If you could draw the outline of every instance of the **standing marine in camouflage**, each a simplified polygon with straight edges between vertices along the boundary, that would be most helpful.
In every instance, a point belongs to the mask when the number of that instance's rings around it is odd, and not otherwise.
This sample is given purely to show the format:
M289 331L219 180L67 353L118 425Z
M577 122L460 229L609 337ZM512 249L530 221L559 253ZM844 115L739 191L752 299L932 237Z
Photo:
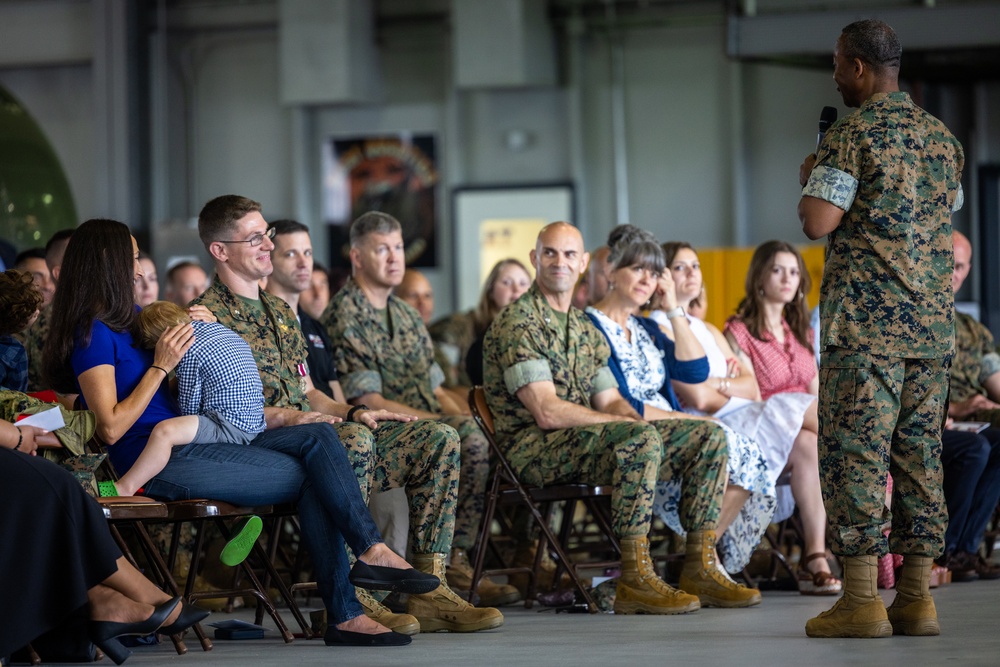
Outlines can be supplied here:
M434 360L433 345L419 313L391 292L402 280L405 268L401 227L396 219L386 213L370 212L359 217L350 227L350 256L352 264L352 278L333 298L323 320L334 348L334 357L345 398L354 405L364 405L415 416L423 420L436 420L457 429L461 440L461 469L448 581L455 588L469 589L472 583L466 551L473 547L484 508L486 485L489 472L489 445L472 417L465 415L444 389L442 369ZM486 578L479 590L484 605L505 604L518 600L519 594L514 586L494 584Z
M220 322L242 336L251 347L261 375L265 401L265 417L269 428L297 423L344 420L334 426L348 453L366 501L370 491L406 487L410 508L410 532L414 566L439 577L442 585L430 593L410 596L408 614L394 615L367 595L360 599L369 617L401 633L444 630L465 632L500 627L504 617L494 608L476 608L455 595L445 584L444 559L451 546L460 461L458 435L451 427L432 421L411 421L412 417L384 410L372 410L336 402L314 387L308 373L306 343L295 315L287 303L257 288L257 280L270 275L273 228L269 228L256 201L228 194L208 202L199 215L199 234L214 259L217 276L208 290L192 303L206 306Z
M612 485L612 523L622 547L622 575L617 585L615 613L679 614L694 611L704 606L743 607L760 603L760 592L736 584L721 573L714 558L715 530L724 486L728 447L723 430L715 423L684 418L645 422L620 395L616 381L607 365L611 348L583 312L571 306L574 287L589 259L577 228L563 221L544 227L530 256L537 277L530 290L500 312L487 332L484 344L484 384L488 403L495 420L498 441L515 471L525 483L539 485L574 481ZM680 582L681 591L670 587L656 575L649 554L648 538L656 482L683 478L680 515L687 534L687 551Z
M919 108L898 86L901 46L892 28L878 20L864 20L845 27L836 44L833 76L846 106L860 109L831 126L816 154L808 156L799 171L803 189L798 212L805 234L813 240L829 235L821 294L819 433L820 468L834 552L845 557L845 592L832 609L807 622L806 631L810 637L885 637L891 634L936 635L940 630L928 583L933 559L942 553L946 516L942 487L941 434L954 336L953 322L951 213L963 203L960 182L964 159L961 145L940 121ZM887 612L876 588L876 559L889 551L905 556L895 599ZM891 532L887 541L883 513L887 473L893 476Z

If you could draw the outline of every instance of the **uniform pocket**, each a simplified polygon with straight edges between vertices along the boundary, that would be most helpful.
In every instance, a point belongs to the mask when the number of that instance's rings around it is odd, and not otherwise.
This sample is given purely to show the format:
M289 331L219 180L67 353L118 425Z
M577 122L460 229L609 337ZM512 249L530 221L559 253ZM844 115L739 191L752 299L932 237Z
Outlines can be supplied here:
M846 431L857 434L859 425L858 416L866 412L865 408L874 402L874 387L871 381L871 372L873 365L873 357L865 353L833 347L829 347L824 350L821 358L820 381L819 414L822 433L832 433L828 429L832 427L834 432Z

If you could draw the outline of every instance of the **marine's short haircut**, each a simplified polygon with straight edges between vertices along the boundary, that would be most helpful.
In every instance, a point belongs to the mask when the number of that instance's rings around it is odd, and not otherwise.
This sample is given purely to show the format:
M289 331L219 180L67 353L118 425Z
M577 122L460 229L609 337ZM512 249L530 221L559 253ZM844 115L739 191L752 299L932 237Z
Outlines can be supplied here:
M275 235L277 236L302 232L309 233L309 228L305 225L297 221L288 219L280 219L269 223L271 227L275 229Z
M207 249L213 241L228 240L234 240L230 238L235 231L235 223L242 218L252 212L261 212L261 205L257 202L245 197L237 195L224 195L215 198L206 203L199 214L198 222L199 236Z
M902 50L898 37L891 27L884 22L876 19L866 19L849 24L843 29L841 37L841 46L844 56L852 60L856 57L869 65L877 72L888 70L898 70L900 66Z
M398 220L391 215L378 211L371 211L361 215L351 223L349 234L349 240L351 247L357 246L363 239L372 234L386 234L394 232L401 232L401 226Z

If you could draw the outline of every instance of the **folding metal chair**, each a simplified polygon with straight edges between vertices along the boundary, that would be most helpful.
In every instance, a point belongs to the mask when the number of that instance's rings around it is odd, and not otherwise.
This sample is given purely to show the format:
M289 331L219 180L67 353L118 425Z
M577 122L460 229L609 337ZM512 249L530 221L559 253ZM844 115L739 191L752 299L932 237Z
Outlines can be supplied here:
M572 504L583 501L591 511L597 524L610 544L610 549L620 556L620 547L605 513L596 503L612 495L610 487L576 483L555 484L543 487L525 485L519 480L496 441L493 417L481 386L470 389L469 400L471 413L487 439L496 462L488 486L486 507L477 539L471 596L475 594L483 575L529 574L529 587L524 606L530 608L536 592L537 576L545 550L551 545L559 569L564 568L585 601L591 614L599 610L590 592L578 574L578 565L573 563L568 555L567 544L554 533L550 525L552 509L555 503L566 502ZM491 525L497 507L502 504L520 504L525 506L541 532L540 540L533 568L518 567L497 569L484 572L484 562L490 539ZM572 521L572 507L570 507L561 532L566 539L570 535L565 521ZM594 568L619 564L619 560L588 564Z

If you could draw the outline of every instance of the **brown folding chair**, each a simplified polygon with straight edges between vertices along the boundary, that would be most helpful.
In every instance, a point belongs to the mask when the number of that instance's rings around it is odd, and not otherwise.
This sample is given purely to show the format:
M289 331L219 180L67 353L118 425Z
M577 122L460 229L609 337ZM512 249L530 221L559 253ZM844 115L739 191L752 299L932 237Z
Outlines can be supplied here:
M487 439L496 462L488 487L486 507L477 539L471 596L475 594L483 575L528 574L529 582L525 605L529 609L535 597L537 576L543 554L548 547L552 548L558 566L556 582L560 571L564 568L585 601L591 614L599 610L590 592L578 574L578 565L569 559L566 539L570 533L566 521L572 522L572 510L576 502L584 502L610 544L610 548L619 556L618 560L586 564L594 568L620 564L620 547L605 512L597 504L611 495L610 487L590 485L583 483L568 483L537 487L523 484L513 470L496 440L494 422L482 386L475 386L469 392L469 404L472 415ZM542 533L533 568L516 567L496 569L484 572L485 555L490 541L491 526L497 507L502 504L519 504L525 506ZM569 503L563 518L562 539L553 532L550 523L553 505L562 502Z
M141 569L158 585L171 595L178 596L181 592L168 567L146 529L146 524L162 522L167 519L168 511L164 503L140 496L134 497L98 498L113 537L124 555L136 569ZM133 530L148 566L144 569L136 558L120 531L123 526ZM213 647L212 643L198 623L192 627L204 651L210 651ZM178 654L182 655L188 652L181 635L173 635L171 639Z
M192 603L200 599L212 599L251 596L257 599L256 623L260 625L265 610L274 621L285 643L291 643L294 638L269 596L268 591L246 560L236 570L250 581L250 587L239 587L235 584L227 589L193 592L199 562L205 546L205 537L209 525L215 525L225 540L229 540L232 535L226 522L253 515L268 517L272 512L272 507L240 507L226 502L204 499L192 499L160 503L164 508L164 516L154 518L156 522L178 524L191 521L197 528L195 542L192 552L190 572L183 592L177 591L175 595L183 594L186 600ZM306 638L312 638L312 630L294 600L292 593L276 571L260 544L255 542L251 554L284 599ZM172 567L177 548L176 529L168 560L165 562L140 521L133 521L145 552L158 570L162 570L163 580L176 589L176 583L172 577ZM206 651L211 649L211 643L198 625L194 629ZM109 460L105 460L105 466L111 479L119 478ZM104 444L95 438L90 443L95 451L104 452Z

